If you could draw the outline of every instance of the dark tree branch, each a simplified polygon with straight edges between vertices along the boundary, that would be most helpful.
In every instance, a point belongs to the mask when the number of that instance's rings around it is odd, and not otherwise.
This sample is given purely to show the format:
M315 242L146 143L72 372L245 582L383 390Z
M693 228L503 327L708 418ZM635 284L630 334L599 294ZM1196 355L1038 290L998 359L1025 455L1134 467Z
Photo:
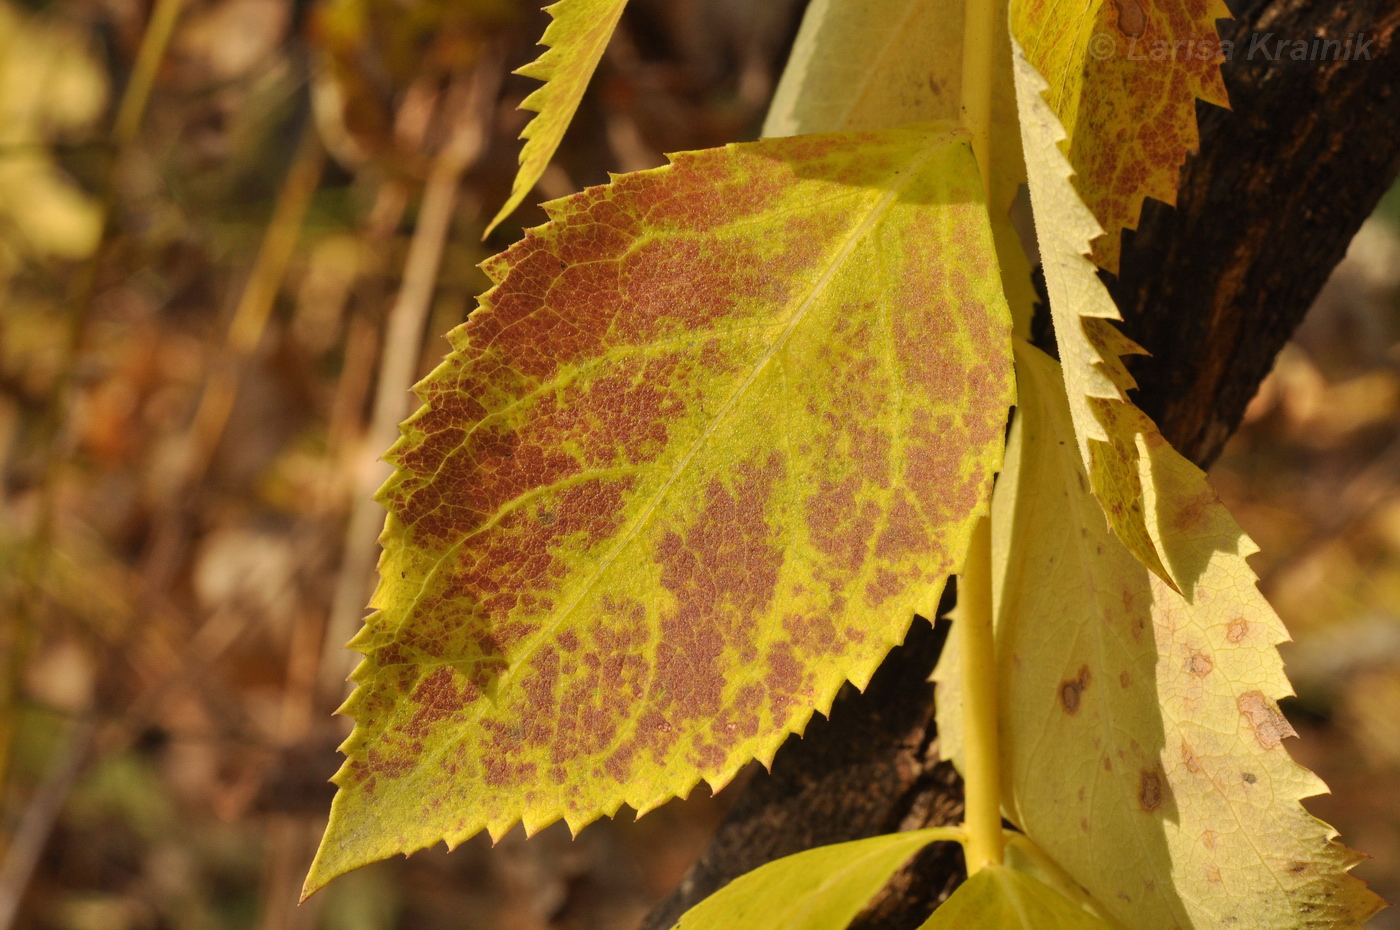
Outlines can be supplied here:
M1234 112L1199 105L1203 151L1184 165L1177 208L1149 202L1139 230L1125 237L1121 277L1110 286L1126 319L1124 330L1153 354L1134 363L1139 402L1178 449L1203 467L1213 460L1242 416L1242 411L1363 221L1394 179L1400 154L1400 0L1238 0L1222 33L1236 42L1234 58L1223 67ZM891 653L866 694L842 694L829 721L814 720L803 740L790 740L778 754L771 775L756 777L744 791L701 859L677 891L648 917L643 930L666 930L688 908L732 879L772 859L818 845L957 820L962 802L954 773L937 758L928 676L942 640L918 620L903 647ZM938 843L901 876L859 922L863 927L914 927L960 878L960 855ZM1277 38L1342 38L1359 32L1369 39L1370 60L1296 62L1249 56L1252 34L1273 32Z

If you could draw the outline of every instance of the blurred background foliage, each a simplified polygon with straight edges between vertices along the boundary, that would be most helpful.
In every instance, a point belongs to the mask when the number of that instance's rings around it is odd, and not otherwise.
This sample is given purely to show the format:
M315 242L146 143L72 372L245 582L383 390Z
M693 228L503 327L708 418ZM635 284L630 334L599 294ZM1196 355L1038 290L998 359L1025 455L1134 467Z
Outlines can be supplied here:
M331 716L355 656L342 649L368 600L381 512L369 497L386 473L377 459L413 406L407 388L448 350L442 334L464 319L487 282L475 264L545 218L532 204L481 243L485 220L506 197L527 115L515 108L536 83L508 73L533 58L547 17L523 0L0 0L0 693L0 929L131 930L630 927L683 876L727 804L699 793L634 823L598 822L574 840L557 824L526 844L518 830L493 850L484 839L375 865L341 880L300 909L293 903L325 818L345 722ZM1361 869L1389 898L1400 898L1400 194L1393 194L1361 232L1213 474L1222 495L1265 548L1254 564L1297 640L1286 653L1300 696L1289 708L1303 736L1292 749L1338 791L1312 806L1376 859ZM634 0L538 196L546 200L664 160L662 154L754 137L797 24L802 0Z

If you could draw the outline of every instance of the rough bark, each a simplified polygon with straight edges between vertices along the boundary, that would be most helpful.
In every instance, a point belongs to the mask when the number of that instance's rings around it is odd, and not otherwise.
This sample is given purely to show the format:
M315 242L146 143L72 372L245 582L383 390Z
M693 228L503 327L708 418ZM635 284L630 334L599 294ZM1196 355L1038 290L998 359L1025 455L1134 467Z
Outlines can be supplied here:
M1400 0L1239 0L1230 4L1237 18L1222 24L1222 35L1235 41L1235 57L1223 67L1234 112L1199 104L1202 150L1184 165L1176 208L1149 202L1137 232L1126 233L1120 279L1109 283L1125 317L1124 331L1153 354L1134 361L1138 401L1180 451L1204 467L1216 457L1283 345L1400 167ZM823 844L958 820L961 804L956 775L938 758L928 677L942 639L917 620L905 646L891 653L866 694L842 694L829 721L815 720L804 738L783 746L770 774L752 779L685 882L643 923L643 930L666 930L686 909L739 875L778 857ZM960 879L961 857L941 843L914 862L856 924L866 929L915 927ZM1251 34L1272 32L1280 38L1342 38L1360 32L1370 39L1370 59L1296 62L1248 55Z

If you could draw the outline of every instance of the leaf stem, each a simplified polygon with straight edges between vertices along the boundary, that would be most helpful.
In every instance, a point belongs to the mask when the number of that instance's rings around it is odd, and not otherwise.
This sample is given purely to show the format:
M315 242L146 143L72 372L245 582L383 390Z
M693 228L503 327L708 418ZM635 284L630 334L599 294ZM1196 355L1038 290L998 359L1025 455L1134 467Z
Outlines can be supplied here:
M969 554L958 584L958 613L955 625L963 668L965 822L968 838L965 849L969 875L985 866L1003 863L1004 843L1000 805L1000 766L998 741L997 676L993 628L991 570L990 519L983 516L975 527Z
M959 607L956 627L964 670L964 742L965 819L968 838L965 851L969 875L990 864L1001 864L1005 855L1000 806L1000 767L998 737L997 676L993 630L990 517L983 517L976 524L958 590ZM991 112L997 6L992 0L967 0L965 9L961 103L962 122L970 136L984 191L990 188L990 154Z

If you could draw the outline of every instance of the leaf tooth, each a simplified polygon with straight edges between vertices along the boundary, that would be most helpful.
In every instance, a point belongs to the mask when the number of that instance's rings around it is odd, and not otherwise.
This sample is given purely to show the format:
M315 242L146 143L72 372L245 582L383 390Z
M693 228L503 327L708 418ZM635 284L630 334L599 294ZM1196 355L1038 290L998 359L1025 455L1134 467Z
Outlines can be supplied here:
M577 836L582 826L576 824L573 818L567 813L560 815L552 812L544 815L536 815L527 810L520 818L519 821L523 828L524 834L527 839L531 838L537 834L546 827L560 819L564 820L568 826L572 835Z
M512 266L509 257L509 251L492 256L478 263L478 267L488 278L494 286L478 298L479 303L484 303L494 291L495 287L502 282Z
M635 816L639 819L667 802L672 797L684 797L678 792L674 795L664 794L659 796L654 795L644 800L636 800L629 802L635 811ZM687 793L691 789L687 788Z
M712 796L717 794L730 784L742 769L742 766L734 766L728 770L714 776L708 777L704 780Z
M561 221L567 215L569 206L567 197L541 202L539 206L547 216L548 223L553 223ZM610 181L615 180L615 176L609 174ZM541 226L534 229L541 229L545 227Z
M521 822L519 816L491 821L485 824L485 828L493 846L499 844L517 823Z

